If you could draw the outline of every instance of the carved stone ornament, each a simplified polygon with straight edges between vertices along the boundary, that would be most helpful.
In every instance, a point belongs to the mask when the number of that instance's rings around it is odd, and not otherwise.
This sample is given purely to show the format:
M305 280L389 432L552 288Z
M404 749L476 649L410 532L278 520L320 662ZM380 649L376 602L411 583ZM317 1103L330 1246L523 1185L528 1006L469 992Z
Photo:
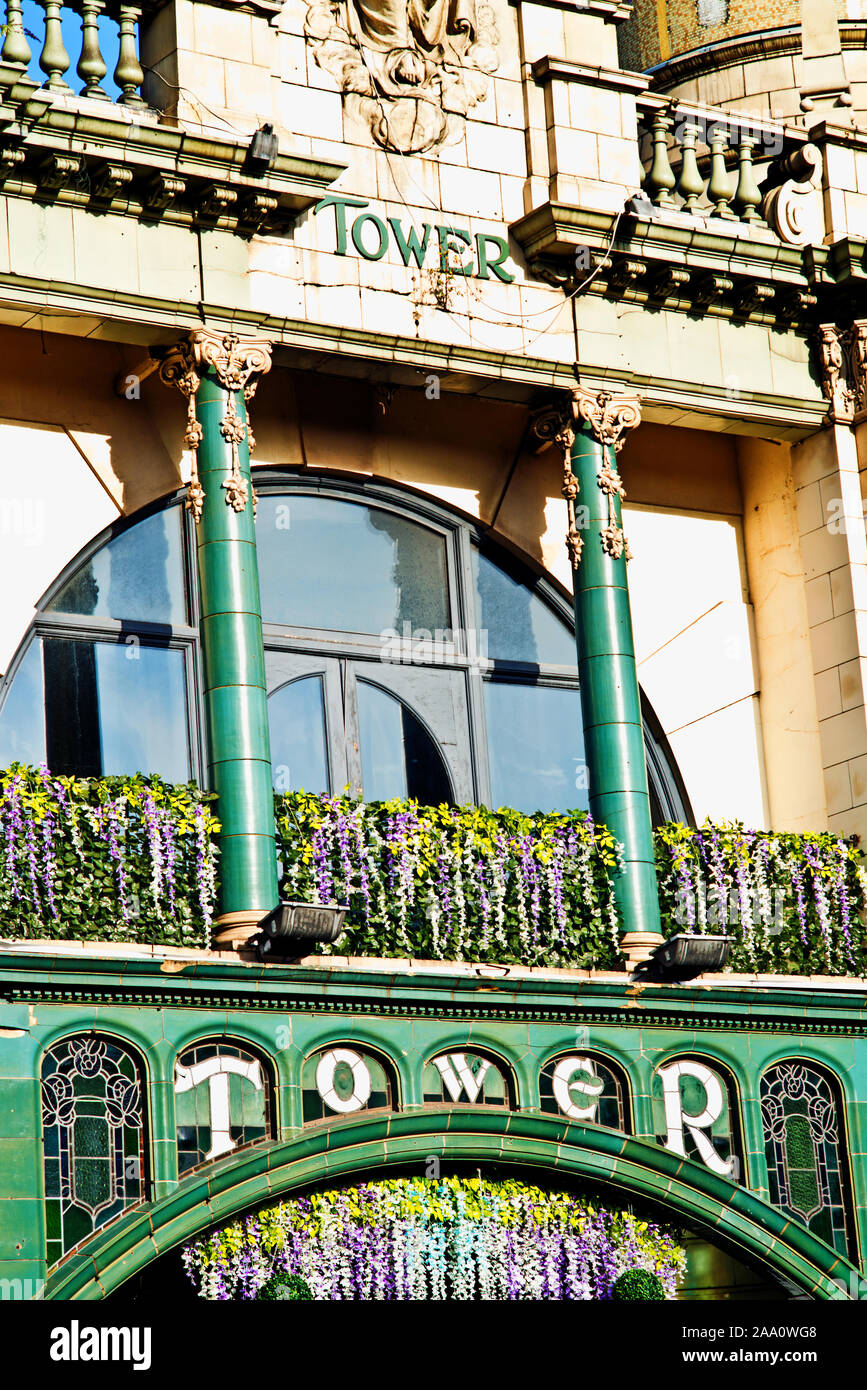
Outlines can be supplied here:
M493 9L479 0L311 0L305 30L318 64L338 80L350 113L370 130L377 145L399 152L422 152L460 139L467 110L486 97L489 76L498 66L496 47L499 41Z
M593 393L579 386L572 391L574 417L588 425L597 443L618 453L625 441L625 433L640 423L640 402L638 396L616 395L607 391ZM597 473L597 483L607 501L608 523L599 531L603 549L612 559L632 559L632 553L619 520L615 499L623 500L626 494L614 460L610 458Z
M184 441L191 454L191 474L185 505L197 523L201 518L205 494L199 478L197 453L202 437L202 427L196 418L195 399L204 370L211 368L227 396L225 413L220 425L220 432L231 448L232 461L229 476L222 484L226 494L226 503L239 513L245 510L248 500L248 485L241 472L239 446L246 436L250 454L256 445L251 427L238 416L235 395L242 389L246 403L252 399L260 377L271 369L271 345L266 341L203 329L196 330L166 353L158 369L163 384L176 387L186 397L188 413ZM253 488L252 503L255 517L257 497Z
M823 394L829 403L827 418L830 423L849 423L867 416L867 319L855 320L850 328L844 330L833 324L823 324L818 327L817 336Z
M790 176L764 196L762 209L765 219L785 243L798 247L822 242L824 232L819 188L822 172L822 154L816 145L808 142L795 150L783 163L782 172Z

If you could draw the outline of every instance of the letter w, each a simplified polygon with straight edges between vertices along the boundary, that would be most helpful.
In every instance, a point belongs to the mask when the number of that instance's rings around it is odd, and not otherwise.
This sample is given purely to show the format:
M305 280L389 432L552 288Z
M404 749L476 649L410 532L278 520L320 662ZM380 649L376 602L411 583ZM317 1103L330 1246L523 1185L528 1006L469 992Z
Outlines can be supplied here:
M475 1103L483 1088L485 1077L491 1063L486 1059L481 1059L477 1072L473 1073L466 1060L465 1054L451 1054L447 1056L435 1058L434 1062L453 1101L457 1103L461 1097L462 1093L466 1093L470 1103Z
M417 267L421 268L426 254L431 228L430 224L423 224L423 236L420 243L415 228L411 226L405 238L400 221L396 218L389 218L388 222L394 234L402 260L405 266L410 266L410 254L414 258Z

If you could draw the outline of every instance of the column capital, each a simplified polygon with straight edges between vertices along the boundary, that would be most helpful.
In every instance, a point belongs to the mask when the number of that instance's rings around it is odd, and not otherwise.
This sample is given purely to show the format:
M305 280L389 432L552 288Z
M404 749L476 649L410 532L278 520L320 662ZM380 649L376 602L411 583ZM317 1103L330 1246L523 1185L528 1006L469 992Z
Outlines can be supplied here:
M227 391L243 390L247 401L253 396L259 378L270 370L272 346L268 340L203 328L194 330L162 354L159 371L160 378L167 386L176 386L186 395L197 390L200 378L208 368L213 370L222 388Z
M226 394L225 415L220 424L220 433L231 449L231 467L228 477L222 484L226 503L239 513L245 510L250 492L241 464L239 448L246 438L249 454L254 449L255 441L248 417L238 416L235 394L241 390L247 403L254 395L259 378L270 370L272 348L268 340L203 328L192 330L186 337L167 349L154 349L151 355L159 357L159 378L165 385L177 388L187 400L187 423L184 441L191 454L191 477L185 504L198 524L203 514L205 495L198 473L198 450L203 438L203 425L196 414L196 398L203 376L210 370ZM252 489L252 501L255 516L256 494Z
M620 394L605 390L593 391L578 385L571 390L573 419L589 428L594 439L603 446L611 447L618 453L622 447L626 432L639 424L641 419L640 398L634 394Z

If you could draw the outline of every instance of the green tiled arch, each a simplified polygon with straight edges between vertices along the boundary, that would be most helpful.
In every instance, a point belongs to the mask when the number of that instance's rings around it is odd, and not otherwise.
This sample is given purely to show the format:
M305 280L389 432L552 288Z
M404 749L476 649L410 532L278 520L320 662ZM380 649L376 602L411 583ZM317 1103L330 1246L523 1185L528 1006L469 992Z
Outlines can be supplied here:
M254 1207L269 1204L299 1188L337 1180L350 1181L385 1167L423 1163L433 1154L444 1160L519 1166L531 1180L550 1180L558 1173L609 1185L614 1200L643 1198L663 1203L669 1213L741 1257L757 1259L816 1299L841 1299L858 1286L858 1273L850 1263L801 1226L749 1192L688 1159L682 1159L655 1144L601 1128L533 1113L499 1113L484 1107L428 1107L423 1111L356 1118L311 1128L287 1142L267 1144L215 1163L184 1181L170 1196L136 1209L91 1240L55 1270L43 1291L46 1299L99 1300L159 1256Z

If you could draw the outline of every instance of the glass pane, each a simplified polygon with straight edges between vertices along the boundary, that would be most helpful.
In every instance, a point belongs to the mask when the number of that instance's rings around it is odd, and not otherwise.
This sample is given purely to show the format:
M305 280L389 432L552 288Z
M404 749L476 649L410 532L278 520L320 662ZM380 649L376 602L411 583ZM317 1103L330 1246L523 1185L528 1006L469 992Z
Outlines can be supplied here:
M61 612L182 626L188 621L185 594L180 510L174 506L146 518L108 543L72 577L49 605L47 611Z
M327 755L323 681L320 676L310 676L295 681L273 693L268 700L269 723L274 785L278 791L303 790L314 793L329 793L330 789Z
M47 760L52 771L86 776L111 775L136 772L155 773L173 782L189 781L190 767L184 654L180 650L150 647L135 641L116 645L45 637L44 646L46 744Z
M319 497L273 496L260 497L257 526L257 539L263 618L266 623L376 634L410 625L410 630L442 631L450 629L445 541L441 536L390 512L340 500Z
M14 761L37 765L45 760L45 726L43 704L43 670L41 642L36 638L30 645L13 680L0 714L0 766L7 767Z
M576 667L575 639L572 628L563 622L527 584L512 576L473 547L472 553L481 634L479 648L491 659Z
M493 807L508 806L525 812L583 810L589 807L580 702L578 690L494 682L487 682L485 691L492 802Z
M452 802L452 791L442 758L436 743L411 710L396 698L364 681L358 681L358 709L364 794L366 801L413 797L426 806Z

